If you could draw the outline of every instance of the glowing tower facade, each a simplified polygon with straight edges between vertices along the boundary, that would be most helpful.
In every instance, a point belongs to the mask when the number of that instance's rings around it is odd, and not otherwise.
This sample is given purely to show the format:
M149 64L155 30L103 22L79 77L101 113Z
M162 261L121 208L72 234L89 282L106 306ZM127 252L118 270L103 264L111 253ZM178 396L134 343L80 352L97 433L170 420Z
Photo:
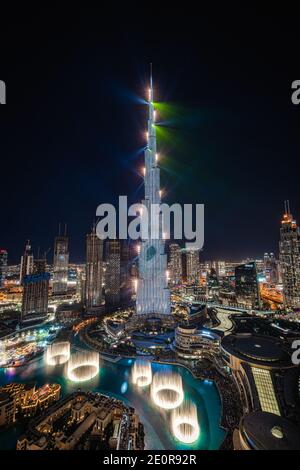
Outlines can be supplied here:
M296 221L290 212L289 201L285 201L285 212L281 223L280 236L280 261L282 273L283 287L284 303L286 307L291 309L300 307L300 237L299 228Z
M157 163L157 152L155 122L155 114L153 100L153 95L152 74L150 78L149 101L149 110L148 127L147 146L145 152L145 165L144 176L145 198L142 202L148 211L148 237L142 238L139 257L139 278L137 287L136 308L137 315L149 315L158 316L170 314L170 293L168 288L167 269L167 257L165 253L165 245L162 228L162 217L159 218L159 227L157 227L158 236L153 239L151 237L151 227L154 228L155 220L151 220L151 208L152 204L161 204L160 179L160 170Z
M88 310L96 309L97 310L102 308L102 304L103 264L103 240L99 239L95 231L95 227L94 226L92 232L87 235L86 240L86 271L85 294L85 305Z
M68 238L66 234L66 224L64 236L60 234L60 225L59 228L59 235L55 239L54 251L53 272L53 295L65 295L67 292L68 272L69 258L69 242Z

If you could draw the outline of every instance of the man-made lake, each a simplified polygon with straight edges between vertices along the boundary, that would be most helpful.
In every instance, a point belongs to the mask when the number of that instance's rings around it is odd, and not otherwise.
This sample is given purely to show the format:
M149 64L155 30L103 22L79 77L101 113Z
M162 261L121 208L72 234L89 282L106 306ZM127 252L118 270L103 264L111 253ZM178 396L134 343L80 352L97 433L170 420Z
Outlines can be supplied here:
M115 364L101 359L99 375L90 381L83 383L74 383L67 379L65 373L65 366L46 366L42 357L35 360L26 366L12 369L0 369L0 385L10 382L34 382L39 386L49 382L61 383L63 395L78 389L97 391L120 399L134 407L145 427L145 440L146 448L155 450L166 449L218 449L225 436L224 430L220 428L221 404L218 391L213 382L196 380L187 369L179 366L164 365L152 362L152 373L166 369L178 372L182 378L185 398L190 399L197 405L198 418L200 429L200 436L195 443L186 445L176 440L173 436L170 429L170 412L157 407L151 400L149 387L141 389L131 383L131 370L134 360L130 359L123 359ZM23 430L20 423L7 430L0 432L0 449L14 449L17 438Z

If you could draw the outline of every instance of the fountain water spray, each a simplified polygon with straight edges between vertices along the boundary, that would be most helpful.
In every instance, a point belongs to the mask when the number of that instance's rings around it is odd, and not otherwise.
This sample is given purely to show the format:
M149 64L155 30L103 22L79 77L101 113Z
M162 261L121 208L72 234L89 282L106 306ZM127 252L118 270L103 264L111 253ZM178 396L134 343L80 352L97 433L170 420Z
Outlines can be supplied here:
M77 352L71 355L67 368L67 375L69 379L75 382L81 382L89 380L93 378L98 374L99 370L99 354L96 352L90 352Z
M56 342L48 346L46 352L46 363L51 366L63 364L69 360L70 356L70 344L67 340L66 342Z
M132 382L140 387L144 387L150 385L152 381L152 375L151 362L138 359L137 359L134 364L132 370Z
M198 422L197 413L197 409L195 403L188 400L184 402L183 401L182 405L172 411L171 419L171 423L172 431L175 437L182 442L187 444L195 442L198 439L200 431Z
M160 407L164 409L173 409L179 406L183 402L184 395L181 376L178 373L170 371L161 371L154 374L151 388L151 392L152 398L155 404Z

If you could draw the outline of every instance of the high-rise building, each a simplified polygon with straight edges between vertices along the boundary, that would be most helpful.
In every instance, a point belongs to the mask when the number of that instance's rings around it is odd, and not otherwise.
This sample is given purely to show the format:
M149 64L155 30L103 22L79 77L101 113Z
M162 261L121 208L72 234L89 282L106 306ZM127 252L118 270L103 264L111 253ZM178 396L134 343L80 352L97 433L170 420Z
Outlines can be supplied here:
M182 256L181 247L177 244L172 242L169 246L169 261L168 265L169 273L170 284L173 285L177 285L181 283L182 281Z
M235 288L236 296L238 304L245 306L247 308L260 308L260 294L256 263L253 261L235 267Z
M131 275L131 266L132 268L131 259L131 253L130 246L127 240L123 240L121 247L121 264L120 268L121 272L121 300L123 303L127 303L130 301L133 290L133 283Z
M23 277L32 273L33 271L33 254L31 248L30 240L27 240L25 247L24 253L21 257L20 270L20 284L22 284Z
M6 250L4 249L0 249L0 288L5 286L4 285L5 281L7 272L7 263L8 255Z
M35 259L33 267L33 273L24 276L22 281L23 285L23 294L22 301L21 322L28 322L43 319L47 316L48 310L48 297L50 274L46 270L46 259Z
M186 271L186 280L188 284L199 284L200 269L199 254L199 250L197 249L185 249Z
M279 246L280 258L281 272L283 284L283 289L284 303L287 308L300 308L300 240L299 229L295 220L290 212L289 201L285 201L285 212L281 223L280 236L280 242Z
M216 269L213 266L207 273L206 281L208 290L209 292L214 290L219 287L219 280Z
M219 278L221 277L225 277L226 275L226 262L224 261L217 261L216 264L216 271Z
M121 276L121 246L119 240L108 240L106 247L106 262L105 285L105 301L108 306L118 306L120 303Z
M68 272L69 258L69 242L68 238L66 234L66 224L65 226L64 236L60 234L60 225L59 228L59 235L55 238L54 251L53 274L53 288L52 293L55 295L63 295L67 293Z
M161 201L160 180L160 170L158 166L158 157L156 145L155 115L154 108L153 97L152 74L150 78L149 99L148 107L149 111L147 141L147 146L145 152L145 162L144 177L145 197L142 204L147 207L148 215L148 234L143 240L142 238L139 259L139 277L137 286L136 309L137 314L156 316L170 314L170 292L168 288L167 269L167 258L165 252L165 245L162 227L162 216L157 223L152 217L151 210L154 204L160 205ZM157 231L157 237L152 236L153 230Z
M85 291L85 305L88 310L100 309L102 307L103 269L103 241L97 235L94 228L93 228L92 232L86 235L86 268Z
M278 266L277 261L273 253L265 253L264 256L264 267L263 269L267 284L274 284L278 283Z

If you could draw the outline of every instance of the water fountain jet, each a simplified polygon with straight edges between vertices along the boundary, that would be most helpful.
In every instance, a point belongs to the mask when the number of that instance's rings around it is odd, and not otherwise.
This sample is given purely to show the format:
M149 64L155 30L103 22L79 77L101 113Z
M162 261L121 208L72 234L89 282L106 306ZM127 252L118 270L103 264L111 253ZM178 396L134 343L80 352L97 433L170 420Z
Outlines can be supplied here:
M151 363L148 361L141 360L137 359L134 364L132 370L132 380L133 384L135 384L140 387L144 387L150 385L152 381L152 374Z
M172 411L171 419L171 423L172 431L175 437L180 441L184 443L189 444L194 442L198 439L200 431L197 415L197 409L195 403L189 401L185 401L176 409Z
M178 373L170 371L161 371L154 374L151 388L151 392L152 398L155 404L160 407L164 409L173 409L179 406L183 402L184 395L181 376Z
M67 341L63 342L57 342L53 343L47 347L46 354L46 363L51 366L60 365L65 363L69 360L70 356L70 343Z
M70 359L67 366L67 374L68 378L74 382L81 382L93 379L98 374L99 370L99 354L96 352L88 352L77 352L71 355Z

